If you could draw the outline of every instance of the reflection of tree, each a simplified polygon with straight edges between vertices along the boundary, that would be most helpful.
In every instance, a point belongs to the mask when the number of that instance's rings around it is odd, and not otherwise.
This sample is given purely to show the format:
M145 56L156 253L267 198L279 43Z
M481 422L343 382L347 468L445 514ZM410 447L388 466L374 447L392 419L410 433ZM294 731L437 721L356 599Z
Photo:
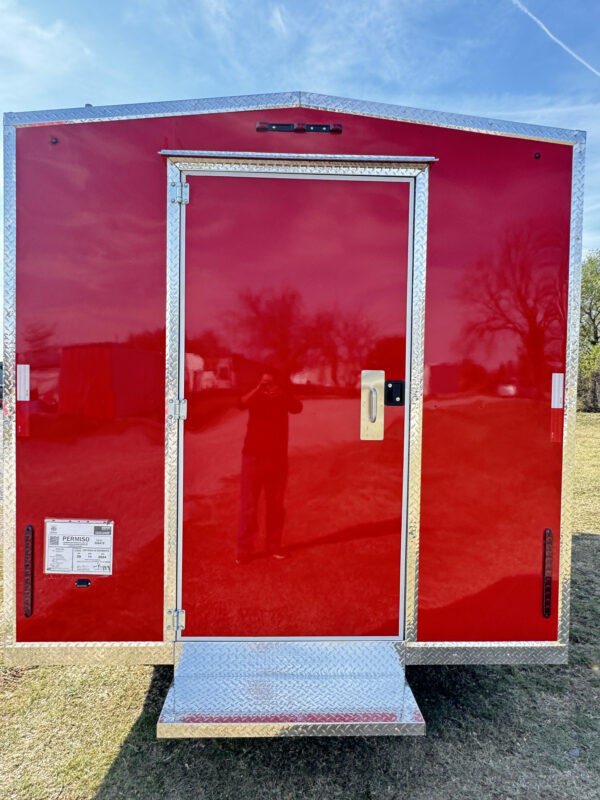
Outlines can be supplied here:
M192 337L186 341L186 349L190 352L200 354L204 357L209 358L216 358L228 355L230 351L224 343L220 335L214 331L207 329L197 336Z
M285 288L279 291L268 291L256 292L249 290L240 293L238 310L234 316L243 340L251 357L271 363L290 375L299 372L306 367L312 369L325 368L335 386L355 386L361 369L365 368L365 359L373 344L373 324L358 312L342 312L336 309L318 310L311 314L307 312L302 296L295 289Z
M358 382L361 369L365 367L366 357L374 342L374 331L372 323L359 313L343 315L339 321L338 334L343 360L346 366L346 373L344 377L345 386L351 386Z
M306 339L312 365L328 367L333 385L347 387L356 385L358 374L361 369L367 368L365 362L366 356L373 344L373 325L359 313L322 310L316 312L309 320L306 330Z
M360 312L335 309L321 309L309 314L300 292L291 288L256 291L248 289L239 293L237 307L222 315L226 339L220 331L209 329L186 337L186 361L195 355L205 360L200 370L216 370L215 359L230 359L230 367L236 372L260 371L267 364L291 376L307 369L303 379L308 382L322 382L345 389L356 386L361 369L384 369L383 362L394 364L393 372L400 370L404 363L404 338L375 339L375 325ZM126 341L128 346L165 353L165 328L158 328L131 334ZM30 339L39 343L54 332L40 327L30 332Z
M240 292L238 310L236 316L237 324L253 357L276 362L275 366L289 374L296 372L304 366L307 348L306 334L307 320L301 295L295 290L287 288L280 291L257 291L247 290Z
M311 355L311 361L316 366L329 367L332 381L336 387L340 385L339 370L340 354L338 336L339 316L329 310L323 310L315 313L307 326L306 337Z
M463 328L465 339L471 347L475 341L491 344L498 333L512 333L518 340L519 379L523 385L539 391L543 390L542 379L546 371L548 361L561 359L566 323L562 282L557 274L556 254L559 249L557 241L543 241L524 230L507 235L495 255L478 263L475 275L469 273L462 289L462 298L468 315Z

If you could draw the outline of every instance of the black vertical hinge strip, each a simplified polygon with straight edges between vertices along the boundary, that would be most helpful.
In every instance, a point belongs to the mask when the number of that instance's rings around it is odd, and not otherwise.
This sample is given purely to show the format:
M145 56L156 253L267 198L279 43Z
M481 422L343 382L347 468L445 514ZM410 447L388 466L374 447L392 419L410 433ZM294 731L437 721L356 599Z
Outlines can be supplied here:
M33 526L29 525L25 527L24 538L24 565L23 588L23 612L25 617L31 617L33 612L33 570L34 548L34 530Z
M549 618L551 614L552 588L552 574L553 552L553 533L551 529L547 528L544 532L543 572L543 586L542 613L545 618Z

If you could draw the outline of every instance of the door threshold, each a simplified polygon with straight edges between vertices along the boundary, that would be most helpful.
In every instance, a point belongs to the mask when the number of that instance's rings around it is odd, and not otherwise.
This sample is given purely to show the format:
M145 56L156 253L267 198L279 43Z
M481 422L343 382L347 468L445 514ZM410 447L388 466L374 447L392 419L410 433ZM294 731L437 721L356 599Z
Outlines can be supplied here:
M191 642L289 642L327 642L374 641L404 643L405 640L398 636L299 636L257 637L225 636L221 637L215 636L209 636L205 637L199 636L179 636L176 642L181 644Z
M401 654L393 641L344 641L214 642L185 642L157 726L157 738L408 735L425 734L425 723L405 677Z

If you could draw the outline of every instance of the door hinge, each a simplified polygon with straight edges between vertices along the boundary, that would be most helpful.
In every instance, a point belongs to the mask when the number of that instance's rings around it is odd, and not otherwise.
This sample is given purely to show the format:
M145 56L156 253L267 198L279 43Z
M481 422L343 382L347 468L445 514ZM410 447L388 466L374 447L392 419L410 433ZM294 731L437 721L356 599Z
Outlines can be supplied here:
M168 399L168 419L182 420L186 420L187 416L187 399Z
M172 630L177 631L185 629L185 617L186 613L184 609L170 609L167 611L168 619L167 630Z
M176 182L174 181L169 183L169 198L171 203L188 204L190 195L189 184L185 182Z

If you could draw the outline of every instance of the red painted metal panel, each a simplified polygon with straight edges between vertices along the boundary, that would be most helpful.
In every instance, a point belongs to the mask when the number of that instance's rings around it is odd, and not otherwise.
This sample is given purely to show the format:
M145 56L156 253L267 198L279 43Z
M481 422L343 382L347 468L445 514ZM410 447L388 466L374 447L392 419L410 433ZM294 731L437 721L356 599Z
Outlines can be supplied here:
M20 418L17 448L18 588L22 581L22 533L27 524L35 525L34 615L18 620L18 640L156 639L162 636L162 413L145 407L129 408L116 363L127 364L126 349L161 354L164 333L165 171L160 148L435 155L440 161L431 167L426 321L419 608L419 640L540 640L556 638L556 602L549 620L541 615L543 533L548 526L555 532L554 575L558 575L561 443L549 441L551 373L564 371L572 147L303 109L268 111L272 121L343 122L343 134L260 134L254 129L263 112L33 127L17 131L17 360L30 364L33 398ZM115 518L115 574L77 591L72 578L42 575L41 533L44 516ZM114 375L101 404L105 417L90 416L90 402L68 415L60 412L60 371L68 349L93 345L95 375ZM115 412L116 395L122 398L123 417Z
M432 170L426 311L421 527L418 638L425 641L554 640L557 634L557 611L562 445L550 441L551 372L564 372L566 339L571 167L571 148L502 138L463 135L462 143L471 142L470 154L439 150L440 161ZM555 531L553 610L549 619L542 617L542 560L544 529Z
M18 619L18 641L162 640L163 591L164 336L165 250L164 221L164 168L159 157L154 171L144 158L128 160L127 143L96 130L89 139L83 127L62 128L54 146L46 129L18 131L17 362L31 364L31 401L18 404L20 418L26 409L28 428L19 425L17 439L17 533L20 546L26 524L35 528L33 616ZM115 544L113 576L92 577L89 588L75 588L76 575L44 575L44 517L115 520ZM19 554L17 581L20 588L22 559Z
M405 182L337 181L244 177L193 177L190 181L190 205L186 207L186 395L188 403L184 451L183 607L187 610L185 636L327 636L398 635L404 415L403 407L386 407L384 441L360 441L360 374L363 369L383 369L390 380L405 378L406 281L408 248L409 184Z

